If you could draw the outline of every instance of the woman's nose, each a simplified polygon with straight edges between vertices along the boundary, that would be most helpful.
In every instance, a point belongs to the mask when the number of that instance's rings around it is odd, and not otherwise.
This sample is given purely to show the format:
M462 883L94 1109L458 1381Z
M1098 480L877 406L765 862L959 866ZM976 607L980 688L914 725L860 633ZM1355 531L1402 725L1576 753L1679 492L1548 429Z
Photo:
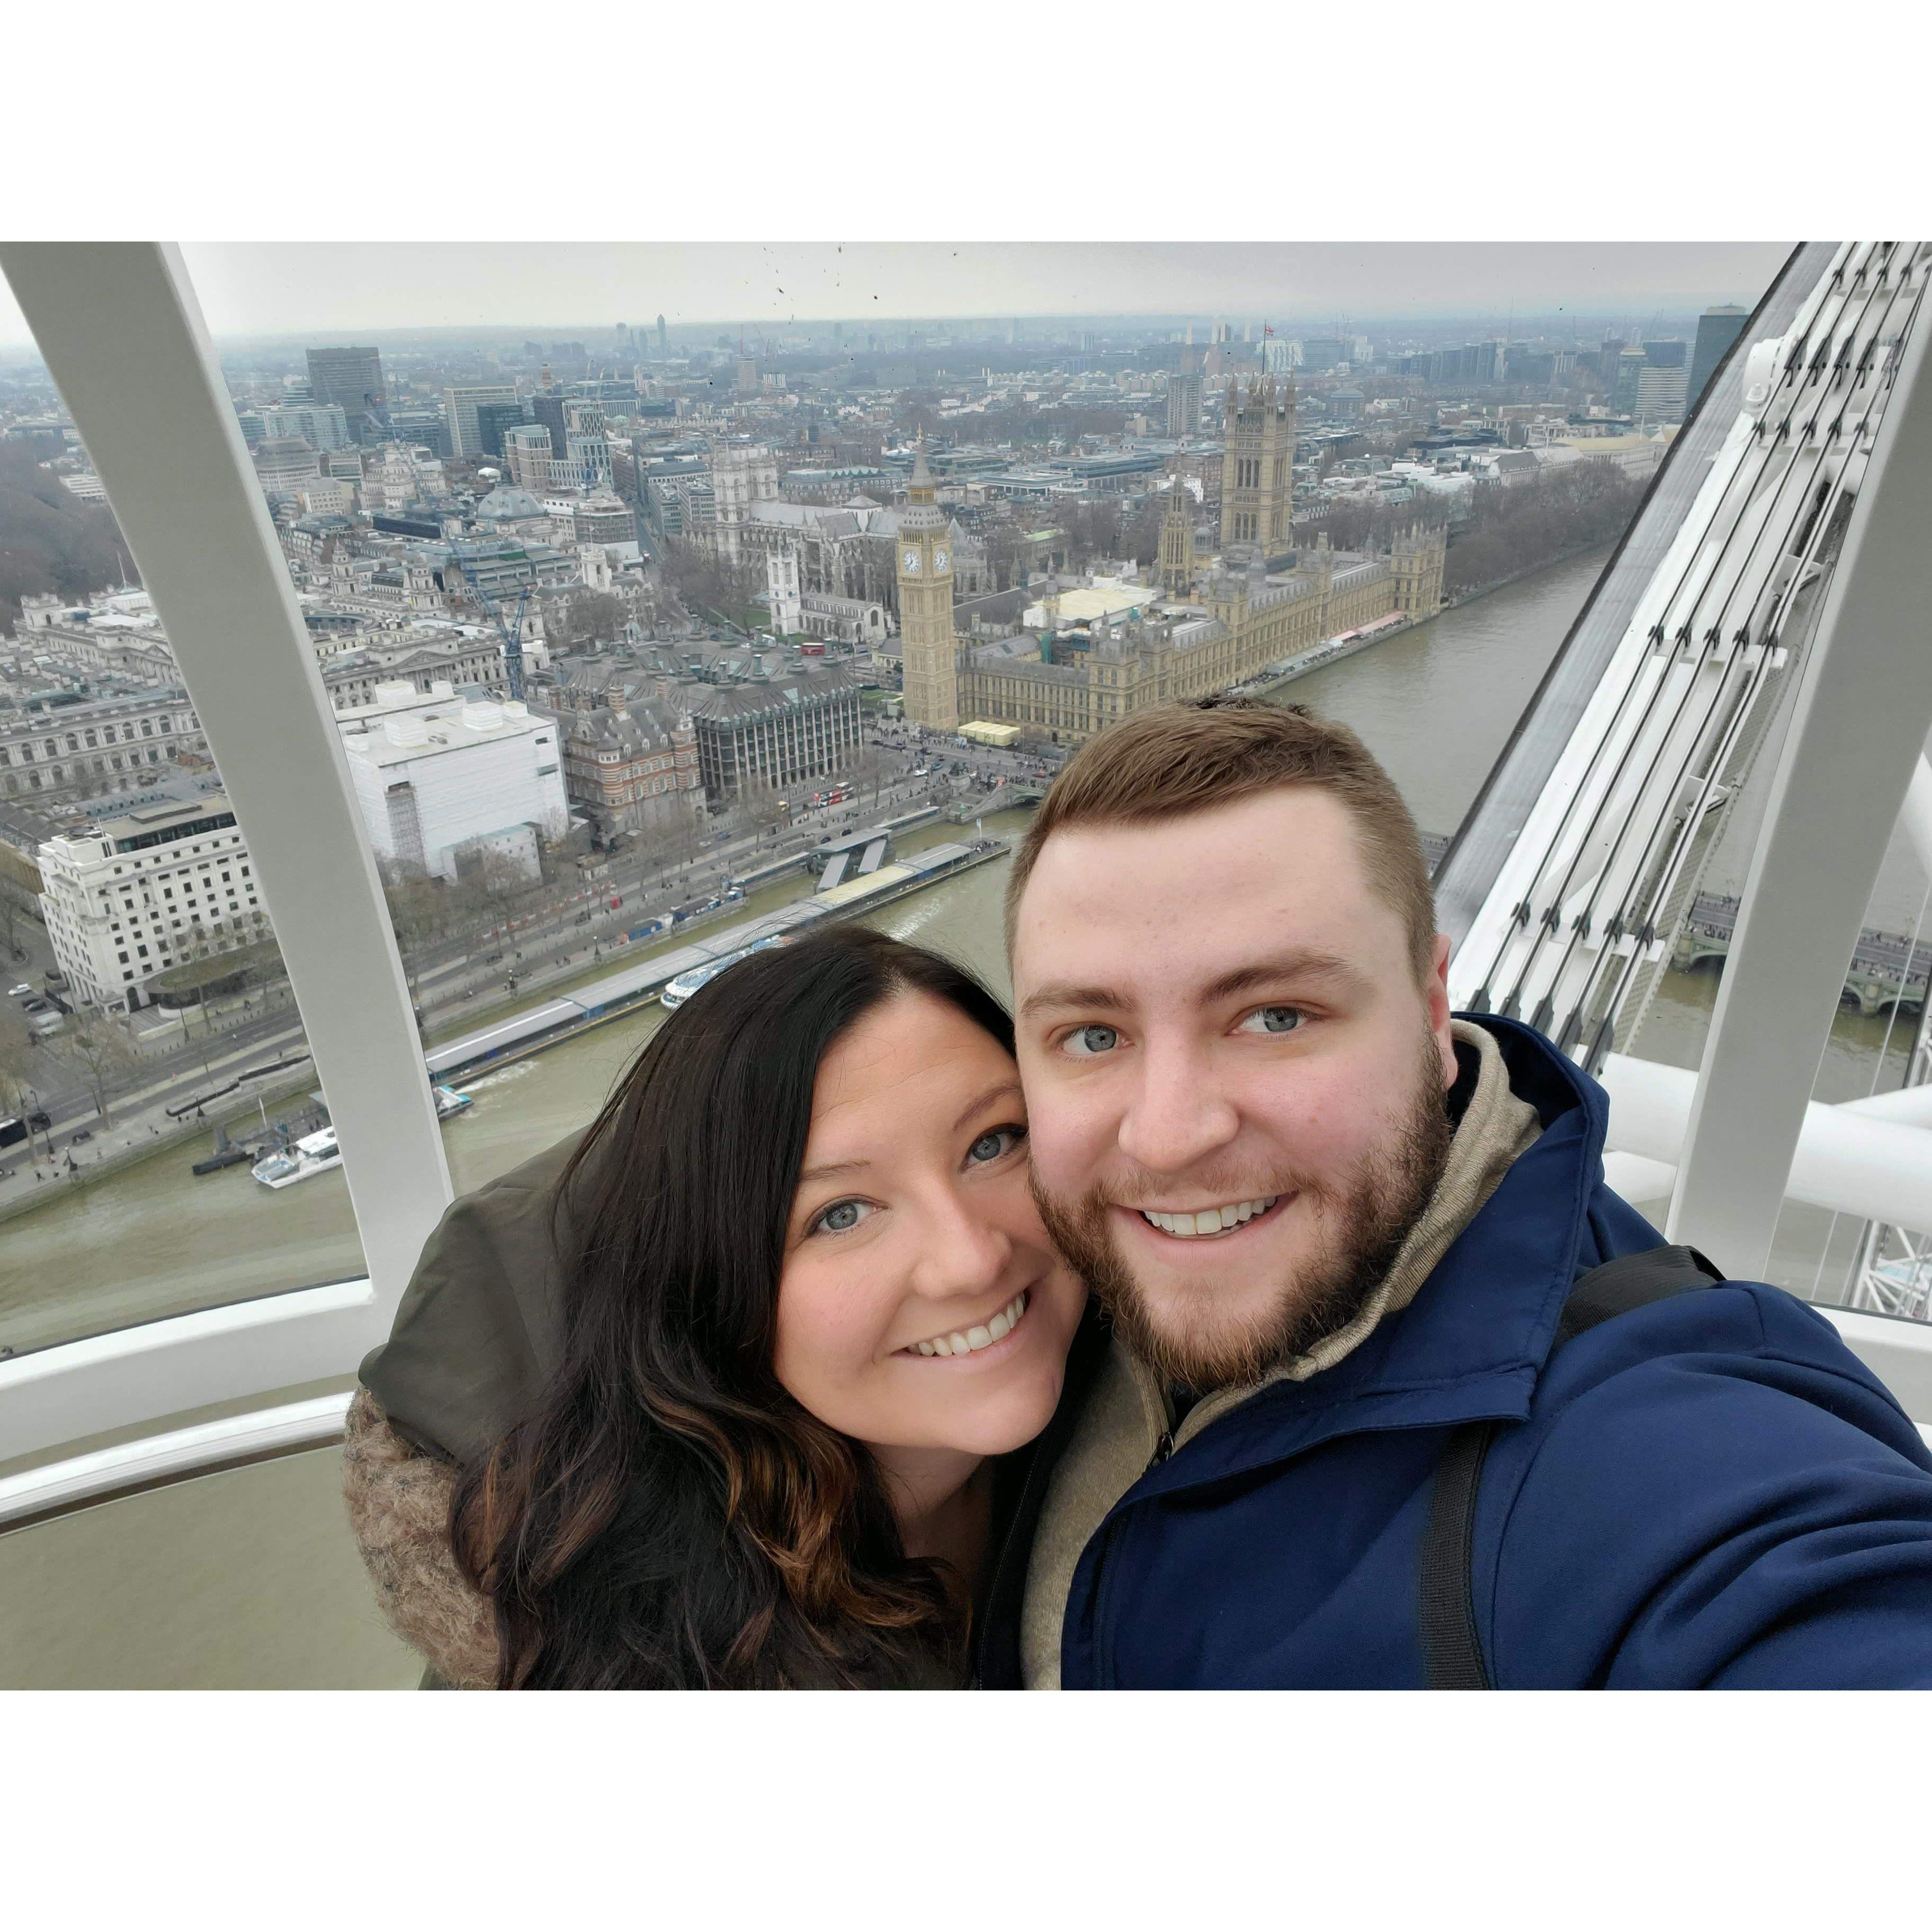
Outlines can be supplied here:
M1011 1256L1012 1243L1004 1229L988 1217L981 1203L968 1203L950 1187L935 1201L926 1228L922 1252L915 1270L916 1283L921 1293L934 1300L976 1296L998 1285Z

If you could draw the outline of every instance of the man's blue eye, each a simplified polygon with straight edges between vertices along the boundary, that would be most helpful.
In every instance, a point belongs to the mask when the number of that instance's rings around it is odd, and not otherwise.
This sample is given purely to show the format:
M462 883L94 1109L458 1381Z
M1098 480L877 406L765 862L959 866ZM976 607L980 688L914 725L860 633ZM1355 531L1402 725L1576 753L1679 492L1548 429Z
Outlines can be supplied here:
M1076 1029L1065 1041L1065 1050L1076 1057L1090 1057L1109 1052L1118 1045L1119 1037L1117 1030L1108 1025L1095 1024Z
M1300 1009L1284 1006L1264 1007L1248 1016L1241 1024L1244 1030L1282 1035L1299 1029L1305 1018Z

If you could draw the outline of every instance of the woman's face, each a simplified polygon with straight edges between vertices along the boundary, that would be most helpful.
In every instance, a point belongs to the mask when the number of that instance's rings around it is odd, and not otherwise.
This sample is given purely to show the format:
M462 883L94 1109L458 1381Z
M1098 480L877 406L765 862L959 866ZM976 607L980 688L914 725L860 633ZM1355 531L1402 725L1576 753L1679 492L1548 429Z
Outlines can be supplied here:
M792 1396L826 1425L878 1448L946 1448L990 1456L1014 1449L1038 1434L1052 1414L1085 1292L1049 1245L1028 1190L1025 1118L1015 1063L995 1040L946 1001L907 992L874 1010L836 1043L819 1067L808 1140L788 1235L778 1304L775 1372Z

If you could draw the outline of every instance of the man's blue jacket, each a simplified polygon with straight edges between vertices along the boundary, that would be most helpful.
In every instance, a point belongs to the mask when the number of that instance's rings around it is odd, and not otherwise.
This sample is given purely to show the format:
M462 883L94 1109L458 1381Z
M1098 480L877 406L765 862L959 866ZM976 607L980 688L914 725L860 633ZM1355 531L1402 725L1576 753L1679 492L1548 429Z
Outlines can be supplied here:
M1499 1688L1889 1687L1932 1685L1932 1454L1912 1422L1825 1318L1776 1287L1736 1281L1684 1292L1604 1322L1552 1350L1558 1315L1576 1277L1606 1260L1658 1245L1662 1237L1601 1180L1607 1100L1601 1088L1531 1028L1490 1016L1469 1016L1497 1038L1516 1094L1538 1108L1544 1131L1454 1243L1414 1300L1329 1372L1270 1386L1144 1473L1089 1541L1076 1569L1063 1624L1064 1688L1420 1688L1420 1559L1437 1462L1456 1424L1497 1420L1474 1511L1472 1576L1475 1625L1492 1682ZM1018 1683L1016 1562L1001 1562L981 1651L982 1683ZM1023 1554L1051 1458L1075 1401L1065 1404L1026 1483L1014 1538ZM1090 1369L1106 1337L1085 1334L1073 1367Z

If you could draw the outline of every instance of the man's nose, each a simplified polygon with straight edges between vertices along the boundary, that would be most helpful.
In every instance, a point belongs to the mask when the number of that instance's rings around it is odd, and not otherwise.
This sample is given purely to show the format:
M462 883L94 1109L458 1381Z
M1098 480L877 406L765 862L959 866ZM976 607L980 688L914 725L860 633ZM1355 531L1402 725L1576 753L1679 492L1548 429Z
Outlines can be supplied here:
M1238 1111L1216 1086L1204 1058L1190 1051L1184 1042L1149 1042L1142 1049L1138 1082L1116 1137L1121 1153L1141 1168L1166 1174L1184 1172L1226 1145L1239 1130Z

